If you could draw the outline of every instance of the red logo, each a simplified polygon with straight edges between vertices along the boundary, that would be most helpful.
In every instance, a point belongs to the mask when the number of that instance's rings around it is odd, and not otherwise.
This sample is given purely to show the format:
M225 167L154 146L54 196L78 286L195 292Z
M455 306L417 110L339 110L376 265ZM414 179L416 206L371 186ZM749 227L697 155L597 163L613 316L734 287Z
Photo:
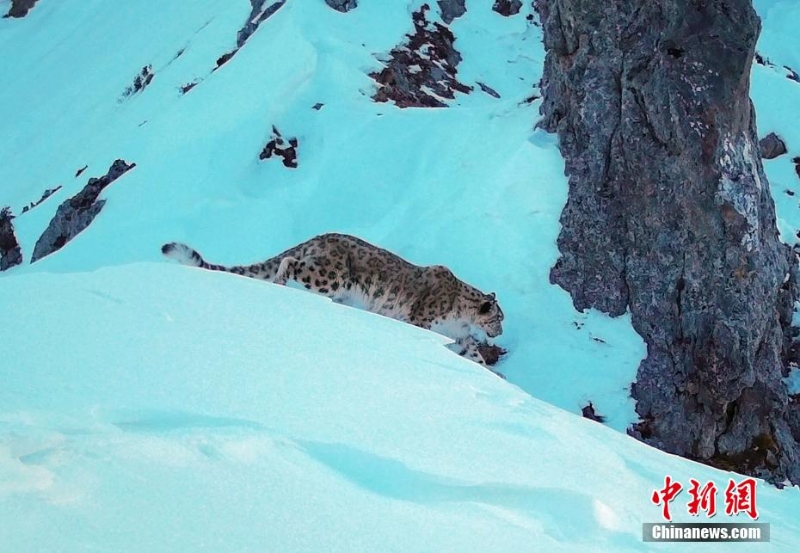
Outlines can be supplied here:
M756 480L752 478L748 478L737 484L731 479L725 491L725 513L730 516L738 515L741 511L749 515L751 519L756 520L758 516L756 505Z
M668 474L665 478L665 486L660 490L655 490L652 495L651 500L654 504L658 505L663 503L663 516L667 521L672 521L669 509L669 503L679 494L682 489L681 484L672 481L671 477Z
M690 479L691 486L688 491L692 499L688 504L688 511L690 515L698 516L700 510L705 511L708 518L713 517L716 513L716 495L717 489L714 483L710 481L705 484L701 490L699 481L694 479Z
M746 478L738 484L731 478L724 492L725 498L725 514L729 516L735 516L744 511L751 519L756 520L758 516L756 505L756 487L757 481L753 478ZM716 502L717 488L714 482L710 481L701 486L700 482L694 479L689 479L690 485L688 491L690 499L686 505L689 515L698 516L702 510L709 519L716 515ZM665 478L664 487L653 491L651 498L653 504L662 506L662 515L665 520L672 521L670 510L670 504L682 490L683 486L668 475Z

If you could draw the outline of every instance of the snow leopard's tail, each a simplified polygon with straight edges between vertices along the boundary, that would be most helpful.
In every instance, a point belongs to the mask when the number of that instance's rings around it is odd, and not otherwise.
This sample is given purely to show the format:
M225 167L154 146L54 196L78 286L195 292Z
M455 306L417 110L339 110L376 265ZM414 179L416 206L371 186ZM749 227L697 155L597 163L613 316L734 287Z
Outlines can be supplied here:
M215 270L223 270L222 266L215 266L207 263L197 251L186 245L181 243L171 242L162 246L161 251L167 257L176 260L182 264L192 266Z
M262 263L246 266L227 266L209 263L194 249L184 244L175 242L164 244L161 249L163 254L167 257L175 260L185 265L197 267L209 270L228 272L254 278L258 278L268 280L272 280L277 273L280 263L280 258L273 258Z

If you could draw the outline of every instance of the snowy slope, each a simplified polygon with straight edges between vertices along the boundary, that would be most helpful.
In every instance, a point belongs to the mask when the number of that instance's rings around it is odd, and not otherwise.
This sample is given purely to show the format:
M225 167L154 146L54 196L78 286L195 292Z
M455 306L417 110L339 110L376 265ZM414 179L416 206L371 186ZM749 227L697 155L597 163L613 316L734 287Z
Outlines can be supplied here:
M233 276L168 265L138 264L86 273L21 275L4 279L0 292L0 309L22 331L4 349L5 366L0 394L0 545L1 551L635 551L642 550L641 523L659 521L661 510L648 499L667 474L685 483L691 477L725 486L728 474L658 452L621 434L537 400L442 347L437 335L298 291ZM759 520L772 523L771 551L787 551L800 540L800 492L759 487ZM652 550L727 550L727 546L662 544ZM677 522L691 519L676 500L672 509ZM765 544L738 544L737 551L762 551Z
M540 30L520 15L506 19L478 1L452 25L462 57L458 79L473 87L479 80L500 93L500 100L476 90L456 97L448 109L402 109L370 100L375 85L367 76L412 28L411 14L423 1L363 2L347 15L329 9L322 0L291 0L265 23L230 61L212 73L218 58L236 45L236 35L251 10L248 0L154 1L42 0L23 20L0 19L0 118L4 140L0 152L0 206L11 204L25 260L59 205L120 157L138 166L105 190L106 208L87 230L50 257L0 274L0 323L6 336L0 392L0 551L95 550L273 550L428 550L642 550L640 522L657 522L660 512L648 499L667 473L684 482L690 477L725 484L728 475L649 449L620 434L543 403L577 414L590 400L619 432L636 418L627 390L646 351L627 319L574 311L568 294L548 282L567 184L554 137L533 130L539 103L531 101L543 61ZM318 232L351 232L420 264L443 264L481 290L496 292L507 317L498 343L510 351L498 367L508 384L446 350L436 335L265 283L171 266L159 256L161 243L182 239L216 263L248 263L268 257ZM792 243L800 222L797 200L782 191L800 189L790 158L800 153L796 119L800 87L774 68L754 67L753 90L762 135L773 129L786 137L791 154L767 163L784 238ZM794 2L757 0L766 23L759 49L778 64L798 65L791 21L800 22ZM798 490L759 489L761 520L772 523L772 550L786 550L800 541ZM298 170L257 158L274 126L299 140ZM122 94L147 64L156 74L146 90L126 98ZM58 184L64 187L38 207L20 216L21 209ZM185 96L179 87L198 82Z
M536 89L543 57L539 29L524 19L530 8L509 19L492 12L490 4L473 6L452 24L463 59L458 78L473 86L478 79L499 91L499 100L479 91L458 96L450 109L402 109L370 101L375 85L366 75L381 66L378 60L412 30L411 11L423 2L367 2L344 15L318 1L289 2L265 22L233 59L211 74L217 58L235 45L237 31L249 13L249 1L210 0L183 2L42 1L24 20L0 20L0 48L16 54L0 58L0 73L11 86L0 89L0 116L12 145L0 152L0 180L5 187L2 197L16 212L59 183L65 187L40 206L15 220L25 259L60 203L78 191L90 176L101 176L116 157L137 163L137 167L104 192L106 209L87 231L56 254L18 272L91 270L104 266L159 259L161 243L183 239L216 263L244 263L269 257L318 233L335 231L351 233L399 253L417 264L446 264L461 278L487 292L496 291L506 315L505 332L498 343L511 352L498 369L531 394L576 413L591 400L614 428L622 430L636 418L627 392L645 348L627 320L574 312L568 294L548 283L548 273L557 255L558 216L567 196L562 161L553 137L533 131L539 102L524 103ZM259 163L258 155L271 134L271 126L299 139L299 170L287 170L277 159ZM156 76L142 93L118 102L141 68L150 64ZM184 96L177 88L201 78L205 79ZM76 170L88 164L87 171L75 179Z

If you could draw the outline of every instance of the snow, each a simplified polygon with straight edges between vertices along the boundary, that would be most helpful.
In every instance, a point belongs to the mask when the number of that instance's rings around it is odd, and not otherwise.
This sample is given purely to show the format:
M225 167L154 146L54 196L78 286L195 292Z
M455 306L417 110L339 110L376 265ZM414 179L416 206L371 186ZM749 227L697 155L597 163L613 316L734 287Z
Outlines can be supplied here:
M217 58L236 46L236 34L251 12L248 0L119 3L108 0L43 0L24 19L0 19L0 116L5 141L0 153L0 206L10 204L25 260L59 205L120 157L138 166L103 191L106 207L90 227L56 254L0 275L0 319L6 324L0 404L0 550L163 550L408 551L641 550L641 523L660 520L649 498L667 473L682 481L714 479L723 490L729 475L646 447L623 435L636 417L628 389L646 349L626 317L576 312L567 293L549 283L567 185L555 137L534 129L540 101L525 102L536 92L544 56L539 29L525 20L531 6L509 19L478 3L452 25L463 58L457 78L476 90L457 96L448 109L404 109L370 101L375 84L367 77L413 28L410 14L424 2L364 2L344 15L319 2L289 1L263 24L230 61L213 72ZM170 265L159 254L163 242L185 241L214 263L241 264L265 259L321 232L352 233L421 265L445 265L483 292L495 291L506 316L499 344L510 351L498 367L507 382L449 352L440 336L292 290L256 281ZM790 21L800 21L794 3L758 1L766 25L759 47L779 68L753 67L753 91L761 135L774 129L786 139L791 154L766 163L783 237L792 244L799 225L797 200L782 192L800 189L790 157L797 155L796 109L800 84L787 80L780 64L798 65ZM778 550L798 541L799 491L759 486L761 520L772 523L772 546ZM298 170L288 170L277 160L257 160L275 125L285 137L298 137ZM156 74L146 90L126 99L121 95L147 64ZM579 418L580 409L591 401L610 428ZM59 184L64 188L22 216L21 208ZM500 100L479 91L478 81L499 92ZM186 95L179 87L198 82Z
M0 308L19 331L4 347L4 384L0 391L0 528L3 551L88 550L121 551L421 551L580 551L640 551L641 523L659 520L661 510L648 499L667 473L680 481L714 479L721 489L730 475L662 453L612 430L541 402L446 349L438 335L295 290L234 276L174 265L143 263L80 273L39 273L6 277L0 290ZM759 486L760 520L771 522L773 548L798 543L800 492ZM687 522L692 518L673 503L674 520Z
M487 7L474 9L453 24L463 56L459 76L468 85L479 79L502 94L500 101L478 91L459 96L450 109L401 109L369 100L375 84L365 75L381 66L377 56L394 48L412 28L410 6L366 4L344 15L319 2L290 2L269 18L230 61L211 74L217 58L234 47L237 31L249 14L249 2L204 1L182 7L149 1L121 7L111 2L65 1L39 5L25 20L0 21L0 44L14 44L22 59L0 59L0 72L11 72L15 86L0 91L0 113L15 146L1 153L0 180L11 185L4 197L17 212L51 186L65 186L44 204L14 220L24 255L28 255L60 203L78 191L90 176L102 176L116 157L138 166L104 192L105 211L82 235L53 256L13 272L93 270L105 266L160 260L161 243L185 240L213 263L241 264L267 258L317 234L334 231L354 234L423 265L447 265L462 279L487 292L495 291L506 315L505 332L498 342L510 352L499 368L510 380L541 399L576 413L591 400L612 427L622 431L637 418L628 388L646 351L626 316L613 321L600 313L576 313L567 294L547 281L557 254L558 217L566 199L566 180L554 137L533 130L539 102L525 103L538 83L543 57L539 29L520 16L504 18ZM257 161L274 124L284 136L298 136L298 170L287 170L278 160ZM155 77L145 91L119 103L122 92L148 63L153 65ZM184 96L177 88L198 79L204 80ZM98 43L114 55L92 57ZM160 22L151 33L148 24L156 12ZM73 173L88 163L89 168L77 179ZM530 53L519 53L519 43L530 46ZM58 26L58 33L32 32ZM32 75L21 67L36 66ZM89 24L91 32L76 32ZM47 122L48 133L37 132Z

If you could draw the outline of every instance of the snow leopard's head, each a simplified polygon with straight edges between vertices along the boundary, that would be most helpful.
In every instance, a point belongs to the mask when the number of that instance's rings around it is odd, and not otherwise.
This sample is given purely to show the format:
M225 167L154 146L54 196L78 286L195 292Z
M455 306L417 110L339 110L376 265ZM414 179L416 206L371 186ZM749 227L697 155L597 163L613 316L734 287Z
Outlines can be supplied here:
M477 304L477 308L473 316L473 324L486 332L488 337L496 337L503 333L502 324L504 317L503 312L496 300L495 292L488 294L482 294Z

